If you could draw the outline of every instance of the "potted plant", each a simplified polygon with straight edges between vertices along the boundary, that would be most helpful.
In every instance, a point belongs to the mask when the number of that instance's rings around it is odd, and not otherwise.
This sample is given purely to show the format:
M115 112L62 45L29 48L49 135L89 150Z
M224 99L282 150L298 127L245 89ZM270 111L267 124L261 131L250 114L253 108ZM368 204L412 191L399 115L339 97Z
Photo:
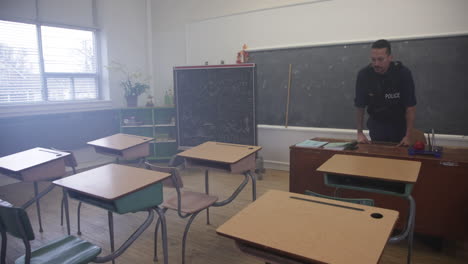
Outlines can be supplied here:
M131 78L127 78L127 80L121 82L121 84L124 88L125 97L127 102L127 106L130 107L135 107L137 106L137 102L138 96L146 92L146 90L150 87L147 84L132 80Z
M119 72L124 75L125 79L120 82L120 84L124 89L124 95L126 99L128 107L137 107L138 96L144 93L149 89L149 85L147 84L145 79L143 79L143 75L139 72L130 72L125 65L117 62L112 62L110 66L106 67L110 70L113 70Z

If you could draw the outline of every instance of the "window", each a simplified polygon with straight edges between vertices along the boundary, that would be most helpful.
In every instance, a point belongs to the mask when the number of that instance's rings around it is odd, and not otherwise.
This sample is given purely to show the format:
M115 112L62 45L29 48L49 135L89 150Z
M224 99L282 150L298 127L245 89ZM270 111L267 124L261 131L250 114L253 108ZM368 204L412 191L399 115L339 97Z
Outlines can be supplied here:
M73 29L32 24L4 21L0 20L0 104L56 101L94 100L99 98L97 66L97 56L95 46L95 31L89 30Z

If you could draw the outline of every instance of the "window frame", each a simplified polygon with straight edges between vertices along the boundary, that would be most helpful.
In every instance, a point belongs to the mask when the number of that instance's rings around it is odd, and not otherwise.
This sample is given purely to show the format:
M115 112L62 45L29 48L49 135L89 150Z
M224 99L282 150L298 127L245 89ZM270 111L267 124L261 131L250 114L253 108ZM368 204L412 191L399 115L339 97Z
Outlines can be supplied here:
M34 25L36 30L36 39L38 46L39 67L41 87L41 94L42 100L35 102L22 102L0 103L0 117L10 115L3 110L7 110L6 112L29 112L27 111L10 111L14 108L20 107L24 108L30 106L36 114L38 106L51 106L55 108L60 107L60 105L90 105L94 102L103 105L110 106L109 102L105 103L106 101L104 97L102 83L101 61L100 38L99 29L95 28L60 24L40 22L41 21L8 19L0 17L0 21L19 23ZM96 69L95 73L65 72L45 72L45 64L43 50L42 26L53 27L67 29L90 31L93 36L93 47L95 55L95 59ZM82 77L93 78L96 84L96 99L76 99L74 92L71 100L49 100L48 95L47 78L60 77L71 78L71 80ZM66 110L71 107L69 106L65 107ZM70 108L75 109L75 106Z

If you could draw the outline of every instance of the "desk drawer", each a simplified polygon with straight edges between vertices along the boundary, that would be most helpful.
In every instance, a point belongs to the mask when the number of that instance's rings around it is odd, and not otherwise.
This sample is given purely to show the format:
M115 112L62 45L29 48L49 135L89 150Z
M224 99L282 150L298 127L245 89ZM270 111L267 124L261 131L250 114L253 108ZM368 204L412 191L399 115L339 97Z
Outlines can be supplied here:
M23 171L21 173L22 180L28 182L41 181L54 179L62 177L66 174L66 171L64 159L55 160L33 167Z
M130 212L135 212L144 210L148 208L156 206L162 203L163 197L162 183L156 183L140 190L129 194L115 200L108 200L102 199L95 197L82 193L71 190L68 191L69 196L75 199L116 213L123 214Z
M191 158L185 158L185 164L187 168L196 167L194 168L210 169L214 169L218 170L227 171L231 173L243 173L247 171L252 171L256 169L255 153L254 153L232 164L215 161L204 160Z
M393 195L400 196L406 196L410 195L413 187L413 184L406 183L402 182L395 182L372 178L358 177L346 175L330 174L325 173L324 177L325 185L332 187L350 189L377 193Z

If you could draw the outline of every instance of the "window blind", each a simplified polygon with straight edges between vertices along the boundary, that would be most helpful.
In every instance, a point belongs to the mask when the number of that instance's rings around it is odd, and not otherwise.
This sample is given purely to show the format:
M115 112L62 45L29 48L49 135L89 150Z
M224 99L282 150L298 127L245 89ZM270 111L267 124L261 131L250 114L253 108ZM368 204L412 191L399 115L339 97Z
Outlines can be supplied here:
M42 100L42 89L39 62L39 58L37 36L36 25L4 21L0 21L0 103L36 102Z

